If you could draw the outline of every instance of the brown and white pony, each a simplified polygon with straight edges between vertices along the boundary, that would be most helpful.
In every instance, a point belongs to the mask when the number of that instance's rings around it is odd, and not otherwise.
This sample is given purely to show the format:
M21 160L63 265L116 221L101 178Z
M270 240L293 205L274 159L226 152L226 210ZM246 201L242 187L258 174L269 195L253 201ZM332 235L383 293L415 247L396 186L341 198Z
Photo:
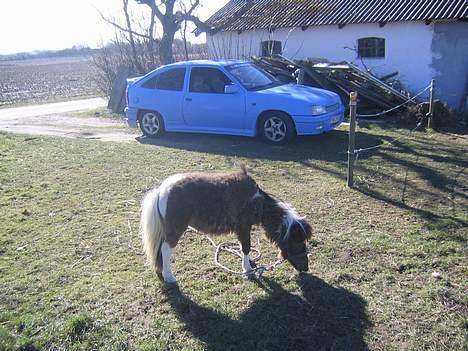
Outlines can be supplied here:
M264 229L267 237L279 247L282 257L287 260L299 271L308 271L308 259L306 249L306 241L311 237L311 228L304 218L299 216L294 209L263 191L244 169L238 172L225 174L193 173L174 175L168 178L157 188L150 191L145 197L142 204L140 227L145 253L150 264L166 282L175 283L176 279L171 270L171 251L175 247L188 226L205 233L217 234L234 232L240 242L243 255L242 264L243 272L250 278L255 277L249 254L251 247L250 231L253 225L261 225Z

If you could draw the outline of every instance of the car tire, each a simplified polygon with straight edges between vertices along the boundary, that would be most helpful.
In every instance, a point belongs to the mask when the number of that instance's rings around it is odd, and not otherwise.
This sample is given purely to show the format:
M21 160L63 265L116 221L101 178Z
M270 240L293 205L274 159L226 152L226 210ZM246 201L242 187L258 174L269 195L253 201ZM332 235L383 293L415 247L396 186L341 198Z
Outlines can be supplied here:
M151 138L155 138L161 136L164 132L164 122L162 117L159 113L152 111L141 111L139 115L139 125L142 132L145 136Z
M259 134L263 140L269 143L279 145L289 143L293 141L296 136L296 132L294 124L290 117L286 114L282 112L268 112L262 116L259 122L258 128Z

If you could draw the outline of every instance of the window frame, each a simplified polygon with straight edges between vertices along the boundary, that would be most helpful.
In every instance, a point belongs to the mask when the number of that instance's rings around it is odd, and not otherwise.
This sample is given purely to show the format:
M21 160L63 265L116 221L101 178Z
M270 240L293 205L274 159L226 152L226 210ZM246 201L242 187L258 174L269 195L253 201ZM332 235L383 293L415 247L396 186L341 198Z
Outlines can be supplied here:
M379 37L364 37L357 40L357 52L358 58L380 59L385 58L386 52L386 42L385 38Z
M260 42L260 46L261 56L270 57L276 55L281 55L282 53L282 42L277 40L265 40ZM278 47L279 45L279 49L278 51Z
M188 85L187 90L189 93L200 94L225 94L224 90L224 86L232 84L234 84L233 80L228 76L228 74L218 67L208 66L192 66L190 70L190 75L188 81ZM196 91L192 90L192 80L194 76L194 71L199 70L204 70L202 69L213 70L217 71L220 73L231 83L225 84L224 83L223 90L221 91ZM212 88L211 85L210 88Z
M141 84L141 87L145 89L157 90L177 92L183 92L185 84L187 68L185 67L172 67L167 69L160 72L155 72L155 74L150 77ZM171 89L158 87L159 79L162 77L160 76L170 73L176 71L181 71L183 72L181 86L176 89Z

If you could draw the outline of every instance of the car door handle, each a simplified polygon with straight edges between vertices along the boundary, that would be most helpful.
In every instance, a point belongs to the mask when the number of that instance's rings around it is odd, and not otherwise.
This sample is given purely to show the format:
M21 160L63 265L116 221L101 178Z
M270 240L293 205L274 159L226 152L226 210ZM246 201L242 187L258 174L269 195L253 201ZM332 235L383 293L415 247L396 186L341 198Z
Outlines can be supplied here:
M185 98L186 101L192 101L192 98Z

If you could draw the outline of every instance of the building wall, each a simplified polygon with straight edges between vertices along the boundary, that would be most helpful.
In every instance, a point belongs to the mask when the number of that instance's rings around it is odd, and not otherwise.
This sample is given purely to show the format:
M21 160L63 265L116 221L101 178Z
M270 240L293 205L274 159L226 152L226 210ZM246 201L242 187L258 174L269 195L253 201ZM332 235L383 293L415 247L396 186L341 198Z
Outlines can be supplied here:
M403 85L413 93L417 93L429 84L433 76L432 57L432 44L434 25L427 25L423 22L399 22L397 23L389 23L382 27L377 24L359 24L347 25L340 29L336 25L311 27L303 31L301 28L289 29L280 29L271 33L261 30L240 33L234 32L223 32L207 37L210 58L240 58L252 55L259 55L261 41L270 40L278 40L282 42L284 56L295 59L316 58L325 58L331 61L350 61L362 67L361 61L353 48L357 48L357 40L362 37L381 37L386 39L386 54L384 59L363 59L364 64L374 73L378 75L383 75L397 71L399 72L399 78Z
M447 103L453 108L458 111L461 106L465 91L468 87L468 23L460 22L448 22L444 23L436 23L434 26L434 34L432 43L433 59L432 66L435 74L436 84L436 97Z

